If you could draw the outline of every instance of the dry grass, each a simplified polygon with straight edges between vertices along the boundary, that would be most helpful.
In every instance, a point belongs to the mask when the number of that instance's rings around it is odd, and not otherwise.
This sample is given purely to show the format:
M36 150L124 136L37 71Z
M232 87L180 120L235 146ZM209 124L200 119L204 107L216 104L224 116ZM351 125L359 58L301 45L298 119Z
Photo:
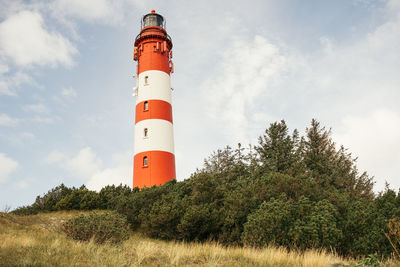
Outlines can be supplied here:
M92 242L86 243L68 239L59 229L63 221L80 213L78 212L56 212L27 216L16 216L8 214L0 213L0 266L291 266L322 266L346 266L346 261L332 254L321 251L312 250L304 253L289 252L282 248L271 248L260 249L235 247L227 248L215 243L202 244L198 243L188 243L166 242L145 238L138 234L132 234L131 238L119 245L98 245Z

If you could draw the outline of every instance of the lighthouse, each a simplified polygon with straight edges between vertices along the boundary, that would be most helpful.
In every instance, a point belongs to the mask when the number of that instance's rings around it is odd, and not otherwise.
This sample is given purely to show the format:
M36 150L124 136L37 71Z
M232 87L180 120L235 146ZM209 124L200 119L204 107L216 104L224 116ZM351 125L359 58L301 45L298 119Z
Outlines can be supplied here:
M161 185L172 179L176 179L174 147L172 110L172 89L170 81L170 74L173 73L172 52L172 42L166 30L164 17L152 10L150 14L144 15L141 21L141 30L135 40L134 47L133 58L137 63L137 82L134 92L136 100L134 143L133 187L150 187L154 185Z

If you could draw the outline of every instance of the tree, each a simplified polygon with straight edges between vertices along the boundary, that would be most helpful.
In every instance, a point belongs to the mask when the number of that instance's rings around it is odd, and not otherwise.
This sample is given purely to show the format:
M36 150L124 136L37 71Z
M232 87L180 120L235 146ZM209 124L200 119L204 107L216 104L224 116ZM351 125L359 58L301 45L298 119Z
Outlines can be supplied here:
M297 150L299 143L298 133L296 129L290 137L288 133L288 128L284 120L280 122L271 123L269 128L267 128L264 135L259 137L259 145L255 147L255 149L259 155L259 159L264 172L270 172L293 173L295 165L299 158Z
M372 178L368 176L365 172L359 175L356 165L356 159L353 159L342 145L337 151L335 145L330 136L332 132L320 126L320 123L313 119L311 123L311 127L306 129L306 137L302 154L302 160L305 167L305 172L309 173L312 178L315 179L319 187L325 191L329 192L328 188L333 187L339 191L349 193L353 199L363 198L366 197L372 200L373 196L372 190L373 184Z

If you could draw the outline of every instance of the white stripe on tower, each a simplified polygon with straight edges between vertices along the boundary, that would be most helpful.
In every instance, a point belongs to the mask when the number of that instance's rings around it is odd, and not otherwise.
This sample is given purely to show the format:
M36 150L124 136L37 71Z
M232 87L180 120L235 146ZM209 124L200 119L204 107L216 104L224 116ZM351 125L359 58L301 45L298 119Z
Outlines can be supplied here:
M171 104L171 93L170 76L163 71L155 70L151 70L149 71L145 71L139 74L138 79L138 83L136 100L136 104L137 104L143 101L152 100L162 100L167 102Z
M146 151L163 151L168 152L174 154L173 129L172 123L166 120L156 119L149 119L147 120L143 120L139 122L135 125L135 142L134 153L135 155Z

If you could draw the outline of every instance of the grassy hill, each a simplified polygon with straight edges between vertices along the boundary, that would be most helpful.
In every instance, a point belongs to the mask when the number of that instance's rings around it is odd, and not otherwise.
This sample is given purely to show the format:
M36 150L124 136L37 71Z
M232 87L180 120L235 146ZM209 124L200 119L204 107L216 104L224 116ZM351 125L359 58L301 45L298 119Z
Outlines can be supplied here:
M215 243L190 243L168 242L146 238L136 233L131 233L131 238L119 245L99 245L92 242L79 242L67 238L60 228L63 222L83 212L71 211L65 212L40 213L36 215L20 216L0 212L0 266L7 266L322 266L349 266L350 262L323 251L310 250L302 254L293 251L289 252L284 249L271 247L263 249L244 248L236 247L227 248Z

